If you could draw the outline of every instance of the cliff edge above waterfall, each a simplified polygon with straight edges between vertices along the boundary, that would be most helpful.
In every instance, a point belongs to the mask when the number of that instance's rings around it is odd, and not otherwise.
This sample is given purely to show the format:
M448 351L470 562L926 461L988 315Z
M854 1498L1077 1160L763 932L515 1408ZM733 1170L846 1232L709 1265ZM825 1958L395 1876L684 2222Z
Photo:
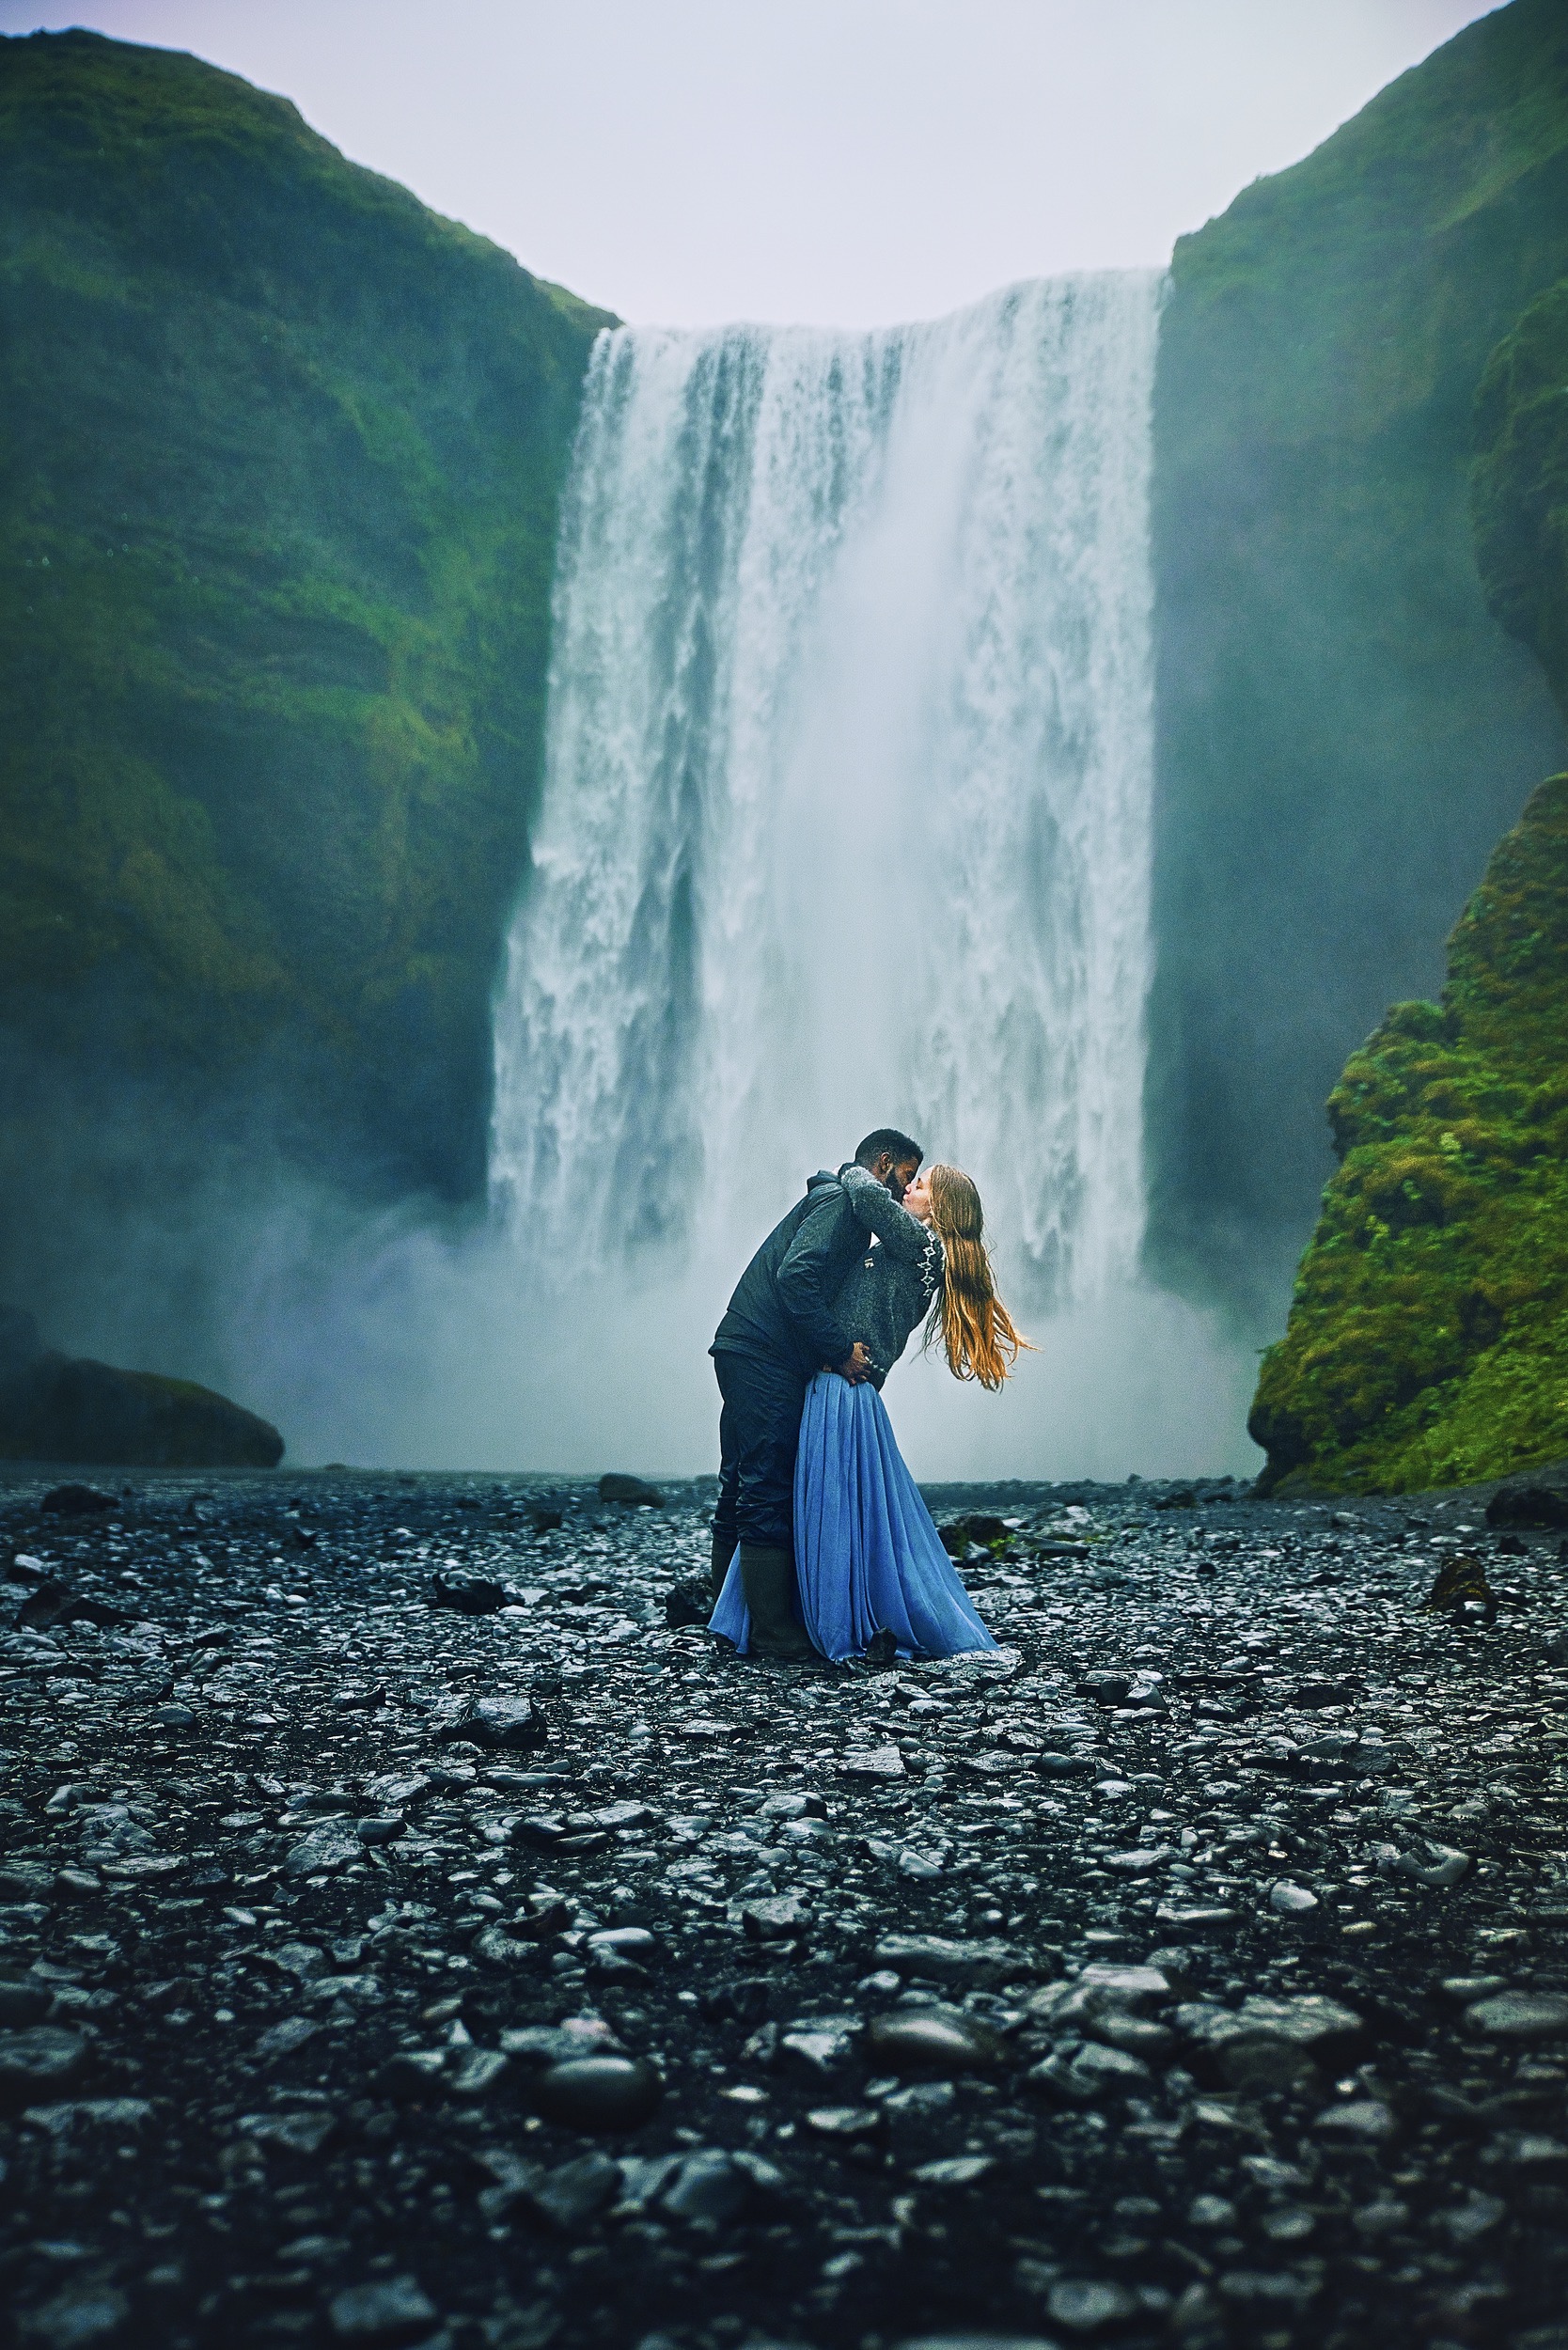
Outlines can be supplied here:
M1568 774L1542 785L1499 846L1449 943L1449 975L1440 1001L1399 1004L1349 1061L1328 1104L1340 1168L1326 1187L1318 1227L1300 1270L1286 1336L1265 1355L1248 1428L1268 1454L1264 1489L1337 1488L1371 1492L1474 1483L1561 1458L1568 1403Z
M0 689L8 714L0 754L0 1181L7 1228L27 1233L28 1259L0 1268L38 1304L39 1260L68 1210L120 1198L107 1136L121 1122L150 1214L180 1185L172 1166L196 1132L222 1127L368 1187L463 1198L482 1185L490 1066L489 1002L505 919L521 874L541 737L556 518L589 343L607 317L532 276L507 254L342 157L287 103L194 58L74 32L0 40Z

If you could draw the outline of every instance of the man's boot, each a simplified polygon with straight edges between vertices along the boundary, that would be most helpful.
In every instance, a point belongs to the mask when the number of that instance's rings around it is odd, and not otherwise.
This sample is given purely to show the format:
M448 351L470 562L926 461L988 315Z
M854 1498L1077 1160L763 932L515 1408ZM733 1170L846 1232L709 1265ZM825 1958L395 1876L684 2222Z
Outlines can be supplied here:
M710 1591L715 1604L721 1594L735 1550L735 1538L731 1532L722 1531L715 1526L713 1530L711 1543Z
M760 1657L785 1662L805 1662L814 1660L818 1653L795 1619L791 1602L794 1582L792 1558L787 1549L742 1543L740 1557L742 1585L750 1618L750 1650Z

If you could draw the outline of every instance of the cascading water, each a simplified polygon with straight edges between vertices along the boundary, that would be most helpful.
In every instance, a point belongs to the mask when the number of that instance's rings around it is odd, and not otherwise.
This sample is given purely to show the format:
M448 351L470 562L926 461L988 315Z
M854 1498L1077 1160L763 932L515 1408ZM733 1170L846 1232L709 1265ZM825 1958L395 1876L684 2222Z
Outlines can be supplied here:
M860 336L801 330L615 331L595 344L559 540L543 795L496 1008L491 1220L450 1244L430 1230L372 1228L311 1292L331 1392L293 1398L288 1424L327 1454L447 1465L690 1474L715 1466L716 1396L706 1349L740 1266L814 1167L845 1156L871 1124L901 1123L979 1179L1004 1292L1037 1345L1000 1397L960 1386L913 1347L888 1387L900 1444L920 1478L1108 1477L1247 1467L1243 1421L1256 1367L1240 1339L1137 1278L1143 1214L1140 1136L1151 858L1150 411L1161 280L1121 274L1023 285L941 322Z
M1160 278L1121 272L1023 285L944 321L863 335L795 329L617 330L595 344L559 548L543 798L496 1014L492 1182L497 1214L535 1265L573 1279L605 1262L699 1268L716 1313L745 1255L815 1165L837 1161L870 1125L898 1121L977 1177L1002 1262L1037 1309L1084 1301L1133 1277L1142 1232L1141 1135L1152 787L1150 414Z

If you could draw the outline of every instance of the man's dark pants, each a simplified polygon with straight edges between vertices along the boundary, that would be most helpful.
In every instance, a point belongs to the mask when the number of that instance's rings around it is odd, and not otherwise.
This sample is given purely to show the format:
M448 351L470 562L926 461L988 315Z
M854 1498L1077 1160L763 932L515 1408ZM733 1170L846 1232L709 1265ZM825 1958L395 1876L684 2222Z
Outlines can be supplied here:
M728 1351L714 1352L713 1359L722 1399L720 1424L721 1480L713 1530L715 1557L732 1556L736 1543L783 1548L792 1556L792 1491L804 1400L810 1374L794 1365L758 1355Z

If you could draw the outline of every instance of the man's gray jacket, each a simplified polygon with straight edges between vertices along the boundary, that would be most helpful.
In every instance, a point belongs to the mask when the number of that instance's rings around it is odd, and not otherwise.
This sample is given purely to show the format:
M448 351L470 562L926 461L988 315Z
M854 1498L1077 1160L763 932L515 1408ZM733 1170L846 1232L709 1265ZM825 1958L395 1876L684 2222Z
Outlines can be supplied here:
M849 1273L865 1252L867 1229L845 1189L846 1167L838 1176L823 1170L812 1176L804 1196L765 1240L742 1275L710 1352L744 1354L790 1364L808 1377L821 1368L843 1363L859 1333L847 1329L833 1307ZM875 1189L895 1217L904 1215L883 1186L863 1170L855 1169L862 1204Z

